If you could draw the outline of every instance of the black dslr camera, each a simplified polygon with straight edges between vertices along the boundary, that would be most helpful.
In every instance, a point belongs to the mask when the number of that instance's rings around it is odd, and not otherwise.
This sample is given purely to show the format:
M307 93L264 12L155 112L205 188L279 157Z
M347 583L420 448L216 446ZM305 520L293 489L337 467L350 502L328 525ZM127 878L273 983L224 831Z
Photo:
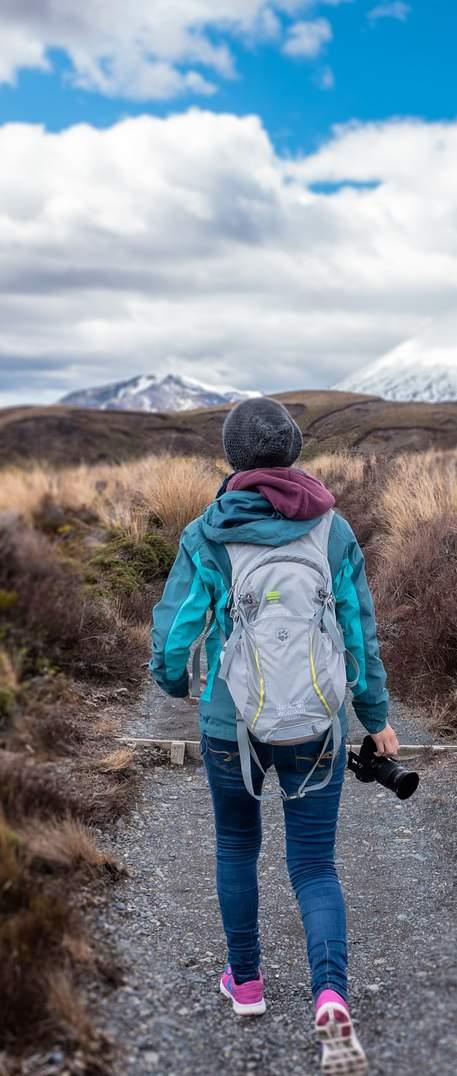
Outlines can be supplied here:
M419 775L415 772L407 770L394 759L388 756L377 757L375 742L369 734L364 740L359 755L350 750L348 760L348 768L355 773L357 779L364 783L377 782L386 788L394 792L400 800L406 800L415 793L419 783Z

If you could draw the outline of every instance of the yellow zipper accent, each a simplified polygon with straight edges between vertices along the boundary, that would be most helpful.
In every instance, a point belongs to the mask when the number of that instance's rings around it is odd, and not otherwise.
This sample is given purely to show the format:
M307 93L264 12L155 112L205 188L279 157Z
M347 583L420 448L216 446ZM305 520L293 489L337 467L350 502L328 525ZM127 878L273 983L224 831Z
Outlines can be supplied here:
M261 713L263 709L265 698L265 682L261 670L258 651L256 648L255 655L255 659L257 668L259 675L259 689L260 693L259 704L255 717L252 723L252 727L254 726L259 718Z
M324 706L330 717L333 719L332 711L318 683L313 648L313 636L311 632L310 637L310 667L313 687L318 697Z

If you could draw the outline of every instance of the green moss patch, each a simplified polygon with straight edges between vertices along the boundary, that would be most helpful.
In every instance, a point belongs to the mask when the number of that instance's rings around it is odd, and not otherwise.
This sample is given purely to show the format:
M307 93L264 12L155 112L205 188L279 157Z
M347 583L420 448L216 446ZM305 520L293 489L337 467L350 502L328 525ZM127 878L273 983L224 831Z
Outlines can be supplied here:
M110 593L131 594L143 585L148 585L167 576L175 559L176 551L169 541L157 534L149 534L139 541L133 540L121 532L113 532L111 536L90 559L86 566L86 580L90 585L98 588L103 594Z
M16 590L0 589L0 613L6 613L13 609L17 603L18 599L18 594Z

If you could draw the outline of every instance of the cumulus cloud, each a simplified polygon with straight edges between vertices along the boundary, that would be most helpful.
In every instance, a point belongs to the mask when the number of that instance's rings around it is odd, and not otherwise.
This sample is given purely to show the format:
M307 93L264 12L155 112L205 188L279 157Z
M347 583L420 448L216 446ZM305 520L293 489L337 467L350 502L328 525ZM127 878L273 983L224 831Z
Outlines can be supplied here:
M295 22L291 27L283 47L283 52L287 55L298 58L312 59L318 56L325 44L331 40L333 35L331 26L327 19L321 18L315 20Z
M148 371L159 374L172 370L205 380L273 391L283 388L330 385L420 330L424 317L433 317L455 304L457 296L457 124L400 121L340 128L317 153L290 161L277 155L259 119L192 110L163 120L144 115L102 131L83 124L54 135L37 126L10 124L0 129L0 317L1 321L0 366L4 372L1 402L51 400L68 390Z
M381 3L369 11L368 18L372 21L377 21L381 19L388 18L394 19L398 21L406 22L412 9L409 3L403 2L403 0L393 0L393 2Z
M108 95L140 100L169 99L188 92L209 95L215 92L218 79L234 77L235 69L232 40L282 39L289 20L309 11L325 7L335 7L353 0L172 0L129 0L127 11L124 0L96 0L92 3L76 4L71 0L2 0L0 16L0 82L14 83L18 72L26 66L50 71L55 60L54 49L64 53L70 64L70 79L78 87ZM322 19L298 24L289 39L286 54L313 56L320 50L320 35L329 40L329 32Z

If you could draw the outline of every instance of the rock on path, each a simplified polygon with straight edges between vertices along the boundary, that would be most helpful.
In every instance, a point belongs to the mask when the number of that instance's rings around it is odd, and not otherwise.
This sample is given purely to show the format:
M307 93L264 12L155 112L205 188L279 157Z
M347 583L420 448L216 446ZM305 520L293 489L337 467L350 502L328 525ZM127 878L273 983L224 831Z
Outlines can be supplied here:
M147 768L138 808L128 822L118 825L116 848L134 875L119 887L105 925L115 939L127 969L126 986L98 1004L100 1021L124 1048L115 1076L214 1076L224 1070L232 1076L314 1076L318 1071L317 1053L313 1040L309 980L302 928L286 872L281 804L267 801L263 806L264 836L260 873L264 961L267 977L268 1012L261 1020L240 1022L218 992L218 976L226 958L213 878L214 840L209 795L202 767L171 769L152 765ZM416 797L404 804L376 785L363 786L348 774L343 798L337 855L347 899L350 926L352 1003L369 1056L371 1076L455 1076L457 1070L457 910L454 884L456 863L457 764L451 756L420 763L421 785ZM141 735L196 737L195 711L166 699L151 687L129 731ZM425 739L423 732L397 704L391 717L404 743ZM354 723L355 737L360 737L360 726Z

